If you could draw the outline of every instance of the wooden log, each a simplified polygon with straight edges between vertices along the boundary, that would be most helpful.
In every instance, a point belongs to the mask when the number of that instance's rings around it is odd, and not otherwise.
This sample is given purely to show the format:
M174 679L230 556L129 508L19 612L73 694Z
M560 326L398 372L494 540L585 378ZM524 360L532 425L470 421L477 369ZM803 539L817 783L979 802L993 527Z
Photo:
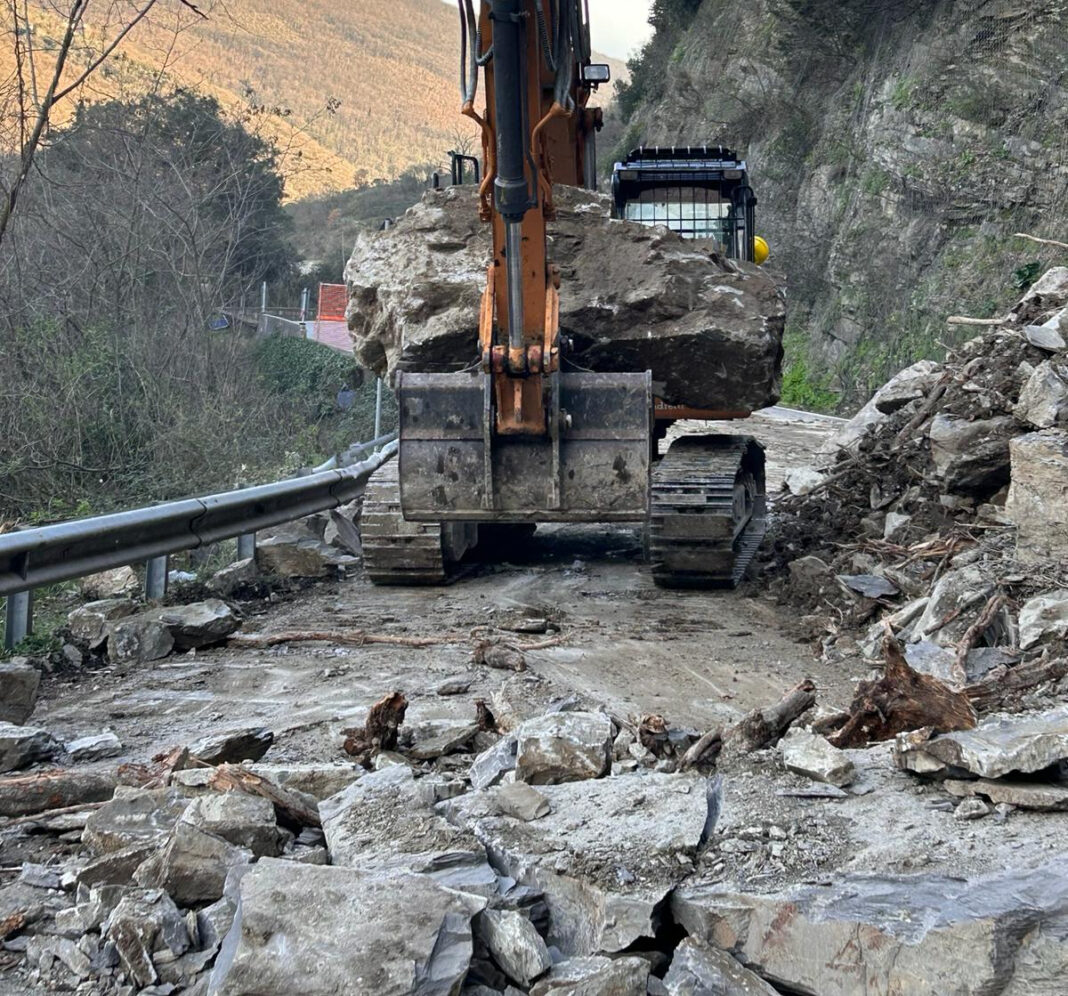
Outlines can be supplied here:
M220 791L238 791L268 799L275 807L278 820L285 825L298 830L305 827L321 827L321 821L316 800L305 794L285 787L264 776L255 774L241 765L223 764L215 768L209 780L210 788Z
M982 680L967 687L965 693L974 707L981 712L995 711L1013 704L1021 692L1052 682L1061 680L1068 676L1068 658L1059 658L1052 660L1038 660L1012 667L1000 666L984 676Z
M704 769L713 767L723 747L723 738L720 730L711 730L704 735L685 752L679 764L679 771L685 771L693 768Z
M403 722L408 704L407 700L401 692L393 692L386 695L373 706L363 727L344 730L343 734L346 738L343 747L344 751L357 760L362 766L369 767L372 758L380 752L394 750L397 745L399 727Z
M60 769L0 778L0 817L22 817L54 810L107 801L113 796L118 780L115 771L86 771Z
M1014 237L1022 238L1038 244L1045 245L1057 248L1068 250L1068 243L1050 239L1043 238L1024 233L1014 233Z
M893 739L897 734L930 727L937 733L974 728L978 719L965 691L954 691L936 678L916 672L906 663L901 644L889 634L884 641L886 664L884 675L879 681L861 682L850 709L850 720L828 740L838 748L863 747L870 743Z
M816 685L811 679L806 679L790 690L776 705L752 711L724 735L724 749L751 751L772 745L778 741L798 718L816 703Z

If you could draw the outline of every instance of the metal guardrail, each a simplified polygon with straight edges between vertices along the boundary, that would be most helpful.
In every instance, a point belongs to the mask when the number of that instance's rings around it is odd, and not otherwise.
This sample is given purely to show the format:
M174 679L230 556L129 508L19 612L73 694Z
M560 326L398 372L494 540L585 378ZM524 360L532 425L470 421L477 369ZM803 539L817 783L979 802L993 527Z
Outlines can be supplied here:
M7 596L5 647L10 649L32 632L32 589L139 562L146 563L146 595L159 598L165 593L168 555L239 537L238 555L241 559L255 555L255 532L345 504L360 495L372 473L397 452L396 435L357 445L345 454L364 453L383 443L385 447L363 461L341 469L319 470L305 477L199 498L186 499L140 509L0 534L0 595Z

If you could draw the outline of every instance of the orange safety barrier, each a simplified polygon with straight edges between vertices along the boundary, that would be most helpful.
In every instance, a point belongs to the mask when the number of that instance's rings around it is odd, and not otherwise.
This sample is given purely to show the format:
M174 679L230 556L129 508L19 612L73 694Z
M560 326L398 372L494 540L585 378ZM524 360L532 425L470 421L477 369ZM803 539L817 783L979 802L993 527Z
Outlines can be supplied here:
M344 321L347 302L348 298L346 285L321 283L319 287L319 297L318 316L321 321Z

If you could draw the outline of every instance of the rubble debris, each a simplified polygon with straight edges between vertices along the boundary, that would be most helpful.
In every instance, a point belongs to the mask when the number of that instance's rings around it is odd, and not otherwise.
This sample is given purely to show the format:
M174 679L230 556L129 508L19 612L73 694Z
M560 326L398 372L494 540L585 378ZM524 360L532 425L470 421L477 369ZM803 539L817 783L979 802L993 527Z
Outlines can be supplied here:
M216 996L253 996L267 992L323 996L356 991L385 996L441 996L458 990L472 958L471 920L484 906L484 900L442 888L422 875L382 874L349 868L305 866L266 857L241 878L239 908L232 931L225 940L212 975L209 991Z
M204 736L188 746L190 756L203 763L214 766L226 763L235 763L243 761L258 761L263 757L274 743L274 733L263 727L247 727Z
M1061 857L1042 867L967 879L945 876L849 876L826 886L799 885L779 893L741 893L716 885L685 885L671 898L674 917L691 937L726 950L779 988L827 996L852 996L861 977L870 991L936 996L950 992L1053 992L1068 965L1068 953L1063 944L1062 923L1068 908L1068 867Z
M984 818L992 813L993 809L980 798L965 798L953 811L954 818L964 821L970 821Z
M536 789L526 783L517 781L500 785L495 792L495 800L499 810L503 814L529 823L551 813L551 805L547 797Z
M141 584L136 573L130 566L123 566L85 577L79 583L79 589L83 597L93 600L119 599L137 592Z
M179 820L223 839L236 847L250 850L257 858L266 856L275 857L280 854L287 835L279 832L274 806L267 798L238 792L211 793L192 800Z
M0 722L16 725L22 725L30 718L37 700L37 694L40 682L40 671L23 659L13 659L6 661L0 661Z
M552 967L552 960L545 942L529 919L517 912L503 910L485 909L475 920L477 933L496 963L513 982L528 988Z
M109 660L116 663L147 663L166 658L174 650L175 641L169 629L157 616L156 612L147 612L123 617L108 626L107 651Z
M828 740L836 748L864 747L871 743L893 739L899 733L927 728L943 731L968 730L976 726L977 716L964 691L955 692L937 679L914 671L906 661L900 644L889 635L884 642L886 664L883 676L880 680L860 683L850 710L850 720Z
M405 727L399 739L402 750L410 758L420 761L426 761L453 754L467 749L480 729L479 723L455 719L431 720L414 727Z
M935 471L949 493L962 495L989 494L1008 484L1010 477L1009 441L1018 428L1015 420L1009 416L971 420L948 414L938 414L931 421L929 431L931 455Z
M472 763L468 775L472 788L477 790L489 788L502 780L506 774L515 770L518 741L515 733L504 736L493 746L479 754Z
M159 621L167 627L174 640L175 648L179 650L197 649L221 642L240 627L240 620L226 603L217 598L180 606L168 607L158 611Z
M844 752L834 747L823 737L798 729L793 729L787 733L779 743L784 765L787 769L818 781L841 787L848 785L855 779L856 773L852 762Z
M123 850L130 847L145 845L159 846L169 834L186 808L188 800L175 788L147 789L132 789L120 787L115 790L114 798L92 814L87 821L82 840L95 854L100 855Z
M225 598L229 598L254 586L260 581L260 574L254 556L235 561L216 572L208 581L207 588Z
M516 731L517 738L516 779L535 786L603 777L609 770L614 733L611 720L605 715L585 712L548 714L525 722Z
M257 540L255 559L258 570L264 574L284 578L316 578L327 577L341 567L357 564L356 558L326 543L324 539L326 520L318 516L312 516L277 528L272 535Z
M94 601L74 609L67 617L67 626L71 634L71 639L79 648L92 652L98 651L107 641L110 624L117 620L133 615L137 609L136 603L128 598L119 598Z
M554 188L556 218L550 225L550 257L562 272L560 331L575 342L568 356L581 367L604 373L651 369L658 393L668 402L722 410L757 409L773 403L779 395L784 306L773 278L751 267L736 265L713 252L710 244L684 240L670 231L612 219L610 196L559 185ZM492 250L490 227L478 221L477 189L459 187L429 192L388 231L361 234L345 272L350 294L348 316L357 362L384 378L400 369L430 372L463 369L477 352L479 303Z
M1035 782L1004 778L996 780L981 779L974 781L947 779L940 786L951 795L962 798L983 797L995 805L1007 805L1022 809L1052 812L1068 811L1068 787L1059 784Z
M1050 510L1059 507L1068 491L1068 431L1032 433L1015 438L1011 443L1012 481L1004 511L1017 529L1016 557L1023 563L1032 564L1068 561L1068 516L1050 514Z
M670 969L664 980L665 989L669 996L696 996L700 993L710 996L777 996L777 991L723 950L693 937L685 937L673 953Z
M343 734L346 738L343 749L359 763L365 767L369 767L371 759L381 751L393 751L397 746L399 729L404 719L408 704L407 699L400 691L387 694L373 705L362 728L345 730Z
M126 848L104 853L99 857L90 861L76 873L76 884L81 887L90 888L105 886L127 887L132 881L137 868L155 852L159 843L154 840L148 843L138 843Z
M1062 642L1068 637L1068 588L1063 588L1035 597L1024 604L1020 611L1020 645L1022 649L1029 649L1047 640L1054 640Z
M155 984L159 979L156 961L165 953L172 958L178 958L190 948L190 940L184 919L175 904L166 893L159 890L132 890L123 897L108 917L102 932L104 938L114 944L124 972L135 985L144 988Z
M47 730L31 727L17 726L7 722L0 722L0 772L6 772L20 770L40 761L51 759L62 751L62 747Z
M123 750L122 744L118 737L110 730L105 733L79 738L67 744L65 750L70 759L77 763L103 760L120 756Z
M278 821L283 825L298 830L305 827L322 827L317 799L298 790L279 783L262 773L257 773L240 765L223 764L214 769L209 784L213 790L229 792L234 791L265 798L273 804Z
M547 977L536 983L530 991L530 996L604 996L610 992L613 996L646 996L649 974L649 963L640 957L624 957L613 959L601 956L571 958L555 964Z
M1016 702L1022 692L1032 692L1044 686L1053 687L1068 675L1068 658L1058 658L1051 660L1041 659L1012 666L1000 665L991 670L979 681L966 687L966 693L979 714L988 713L1009 707Z
M1037 772L1068 759L1068 706L1059 705L1043 712L1020 717L990 716L972 729L932 736L928 730L897 738L894 754L896 763L901 768L919 773L929 773L957 769L985 779L994 779L1013 774Z
M838 575L836 579L849 590L867 598L875 599L895 597L901 593L899 587L884 578L872 575Z

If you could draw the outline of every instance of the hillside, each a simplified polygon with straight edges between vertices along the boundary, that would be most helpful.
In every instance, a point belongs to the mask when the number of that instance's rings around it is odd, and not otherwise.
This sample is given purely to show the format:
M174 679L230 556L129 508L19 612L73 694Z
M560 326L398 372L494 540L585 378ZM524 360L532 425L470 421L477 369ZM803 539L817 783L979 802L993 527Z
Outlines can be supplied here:
M251 110L286 151L287 196L292 199L333 190L342 190L378 179L394 179L411 166L439 162L447 148L475 141L476 128L460 115L458 89L459 31L456 10L435 0L394 0L389 5L362 0L340 4L333 0L244 0L239 4L201 4L210 13L206 20L178 18L164 5L130 35L123 48L124 57L94 79L89 99L103 99L153 84L156 68L165 63L168 81L210 92L227 108L245 114ZM32 19L42 52L60 30L56 17L41 9ZM617 77L626 67L609 59ZM87 52L95 41L87 32Z
M855 401L912 358L937 357L971 331L947 329L945 318L954 313L987 318L1004 312L1051 252L1013 237L1020 230L1063 240L1068 229L1068 4L1065 0L941 2L849 0L761 0L744 6L727 0L676 0L662 6L675 12L637 62L634 83L619 101L628 119L620 144L722 142L747 153L759 201L759 226L772 244L774 264L789 277L793 356L800 372Z

